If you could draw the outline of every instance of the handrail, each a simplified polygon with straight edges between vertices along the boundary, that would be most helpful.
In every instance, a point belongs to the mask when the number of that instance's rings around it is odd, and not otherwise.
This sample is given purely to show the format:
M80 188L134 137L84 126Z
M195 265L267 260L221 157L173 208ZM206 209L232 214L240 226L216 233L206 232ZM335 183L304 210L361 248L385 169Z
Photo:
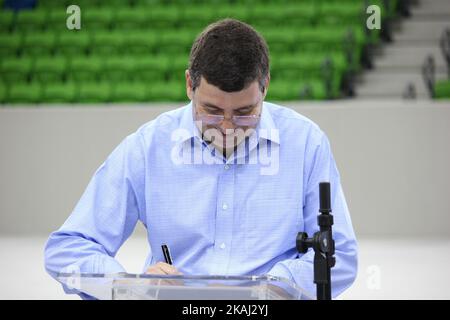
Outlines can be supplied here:
M434 96L435 73L435 61L433 56L432 55L428 55L425 59L425 60L422 66L422 75L425 82L425 84L429 92L430 97L433 98Z
M450 79L450 28L445 28L442 33L442 35L440 39L440 45L444 58L446 62L447 71L449 79Z

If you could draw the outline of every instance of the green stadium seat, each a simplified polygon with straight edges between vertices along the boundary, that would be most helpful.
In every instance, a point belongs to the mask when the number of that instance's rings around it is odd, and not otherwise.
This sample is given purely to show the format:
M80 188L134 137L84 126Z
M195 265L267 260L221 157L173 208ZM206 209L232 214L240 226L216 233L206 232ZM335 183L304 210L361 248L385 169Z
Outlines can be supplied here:
M439 99L450 99L450 80L440 80L442 81L437 81L434 86L434 98Z
M107 56L117 54L121 52L124 45L124 38L125 34L105 31L98 31L92 35L92 39L91 46L90 50L92 55L93 54Z
M100 72L103 70L104 60L104 56L91 56L87 57L83 56L75 56L70 59L68 65L67 74L66 76L68 81L80 82L91 81L91 82L98 81Z
M300 88L292 84L292 82L286 81L277 81L273 80L270 84L267 93L266 100L275 101L281 101L298 100L300 95Z
M130 4L130 2L135 3L135 1L133 0L130 1L126 0L107 0L109 1L101 0L77 0L76 3L81 8L116 8L120 10L120 9L128 7Z
M222 19L227 17L237 19L245 22L250 23L251 17L252 8L248 6L244 5L235 4L231 5L227 4L223 5L224 4L220 4L214 7L214 11L212 13L212 19L217 20Z
M91 37L90 33L86 32L85 30L81 29L80 31L68 30L60 33L57 39L57 43L55 47L55 54L70 56L77 56L84 55L90 50Z
M294 82L290 81L274 81L270 84L267 95L266 99L274 101L304 100L322 100L327 98L326 89L324 83L319 80L312 80L307 82L301 81Z
M0 85L4 83L4 89L0 93L0 101L10 102L9 96L15 101L79 102L84 103L107 102L186 101L184 73L188 65L189 52L195 38L208 23L222 18L232 17L249 23L262 33L270 48L272 81L268 96L282 100L338 98L341 94L341 89L351 75L360 69L364 46L379 42L380 31L366 32L364 25L364 0L272 0L268 2L260 0L193 0L188 3L184 0L79 0L74 3L80 6L82 15L81 31L68 30L66 26L67 16L66 7L74 2L67 0L39 0L37 9L21 11L16 15L11 11L0 9ZM381 5L383 18L395 17L398 0L391 1L389 6L385 6L385 0L375 0L370 3ZM436 84L435 93L436 97L444 95L441 88L441 84ZM33 89L30 94L21 94L26 85ZM325 60L329 64L328 68L323 67Z
M45 29L48 19L48 10L40 10L22 10L18 12L17 16L17 20L15 26L15 30L20 31L34 31L32 32L39 31Z
M181 81L174 82L156 82L152 83L149 87L149 99L152 101L164 101L168 102L173 101L182 101L187 100L186 92L185 83Z
M112 56L105 59L102 71L100 73L100 80L111 82L120 82L131 81L133 78L133 73L135 70L136 61L134 56Z
M171 63L168 57L164 56L143 56L135 58L135 69L133 73L133 77L134 81L152 83L158 82L165 81L167 72Z
M0 61L0 78L4 83L9 84L19 82L27 82L31 73L33 66L33 59L28 57L18 58L14 57L12 58L5 58Z
M306 52L331 52L336 53L343 52L347 54L350 66L353 70L357 70L359 67L362 50L364 43L358 43L357 38L352 35L351 30L340 28L336 28L336 31L332 28L326 27L328 28L308 29L298 31L298 39L296 43L297 44L295 50L302 50Z
M355 50L359 52L365 43L364 33L361 29L348 27L337 27L322 26L315 28L305 28L301 29L281 27L270 29L266 27L257 29L265 38L272 54L284 54L289 51L318 52L339 52L346 49L349 36L349 32L353 37Z
M7 98L9 103L20 103L33 104L42 102L43 95L42 89L42 85L39 83L24 83L18 82L10 85Z
M149 101L149 95L150 93L149 88L151 84L143 82L115 82L113 91L112 96L112 102L144 102Z
M148 27L150 23L150 15L148 9L142 9L136 10L136 8L130 8L124 7L117 11L112 25L114 29L121 30L127 30L129 29L133 30Z
M38 81L43 83L50 82L61 82L64 80L65 74L68 68L68 62L66 57L62 56L58 56L56 57L37 57L35 60L32 75L32 81Z
M1 10L0 8L0 33L4 33L11 32L9 31L13 28L14 18L14 12L10 10Z
M110 29L115 19L114 15L114 11L110 8L106 7L102 8L89 7L81 10L82 16L81 22L82 24L81 28L85 31L98 31L104 29Z
M0 104L6 103L7 99L7 89L6 84L0 82Z
M278 4L271 4L267 5L263 4L256 5L251 11L250 23L257 28L260 27L264 27L283 26L298 27L296 26L304 27L305 25L309 25L313 23L316 15L315 7L309 4L296 3L298 4L288 4L281 6Z
M77 102L86 103L107 103L111 101L112 95L112 84L105 82L80 82L79 89L77 97Z
M215 11L215 7L208 5L200 5L196 6L192 6L184 7L183 10L181 19L180 23L180 27L184 28L193 29L199 29L200 32L206 25L212 22L217 18L217 14Z
M16 33L8 33L6 34L0 34L0 57L4 58L9 57L13 57L17 56L20 51L23 40L21 35Z
M134 0L107 0L109 1L101 0L75 0L77 1L69 0L38 0L37 2L38 8L46 8L50 9L61 8L66 8L70 5L74 4L78 5L81 9L90 8L102 8L106 7L110 8L112 7L116 8L120 8L128 6L132 2L137 2Z
M185 55L186 59L188 57L192 44L195 39L195 34L189 31L168 30L168 31L162 33L158 39L158 53L166 55Z
M141 9L148 13L149 17L148 24L145 25L145 28L149 28L152 30L156 30L177 27L184 28L185 26L181 24L182 18L182 9L178 6L169 5L167 6L152 6Z
M319 12L317 9L317 1L313 2L304 2L306 3L298 2L293 2L282 6L282 11L284 16L280 22L284 26L288 26L298 28L303 28L309 25L316 25L319 16Z
M131 1L135 6L140 7L145 7L158 5L162 5L166 4L179 6L186 5L186 1L184 0L131 0ZM196 5L205 3L205 0L192 0L188 1L189 5ZM222 2L225 0L210 0L210 2L214 2L214 1L218 2Z
M298 49L303 47L303 50L311 51L312 52L317 51L315 52L339 51L343 50L343 41L345 40L340 37L334 32L328 28L324 29L325 28L312 29L314 28L305 28L297 32Z
M67 19L69 16L66 12L67 6L62 6L59 4L54 7L51 7L48 14L48 20L46 25L47 29L48 30L52 30L58 32L64 32L73 31L67 29ZM83 17L81 17L81 28L83 28Z
M340 25L345 24L361 24L365 23L366 18L366 14L364 5L363 1L353 2L331 3L325 2L321 2L320 10L320 14L317 23L324 24Z
M287 55L281 56L282 55L272 58L272 70L271 74L273 79L293 80L321 78L322 74L322 66L324 62L323 57L319 56L299 56Z
M177 56L170 59L170 63L168 65L166 77L166 79L174 81L180 81L180 79L184 79L185 77L185 71L188 67L188 57L184 55L179 55L181 56Z
M40 8L45 9L43 8L52 9L63 8L67 8L68 5L72 4L73 1L67 0L38 0L37 3L38 8Z
M303 54L303 58L311 57L315 59L319 59L323 62L326 59L330 59L332 63L334 68L340 72L342 72L346 71L349 67L349 65L346 56L344 52L323 52L315 54L313 53Z
M145 31L134 31L136 32L129 33L124 37L123 44L123 51L125 54L140 55L149 55L157 52L158 44L158 38L157 33L153 32Z
M275 54L279 53L284 54L288 52L292 51L296 49L298 45L298 39L296 30L277 28L261 28L259 31L265 39L269 47L271 54Z
M61 82L49 82L43 84L43 101L50 103L70 103L77 102L76 97L77 99L77 85L73 82L69 82L65 83Z
M275 58L272 62L272 66L271 77L275 82L280 81L290 81L294 82L301 81L317 81L325 84L328 88L329 92L327 92L330 98L338 97L340 85L344 75L344 69L342 69L342 65L338 66L334 66L334 59L338 63L343 63L336 59L342 59L343 57L336 56L314 55L301 55L297 56L287 55Z
M21 54L29 56L35 56L33 57L39 56L52 55L53 50L56 45L56 33L52 32L37 32L35 33L27 33L24 38Z
M184 0L131 0L131 1L135 6L140 7L145 7L159 5L165 5L163 4L170 5L175 5L177 6L186 5L186 1ZM205 3L205 0L192 0L188 1L189 5L196 5ZM225 0L209 0L212 1L219 1L223 2Z

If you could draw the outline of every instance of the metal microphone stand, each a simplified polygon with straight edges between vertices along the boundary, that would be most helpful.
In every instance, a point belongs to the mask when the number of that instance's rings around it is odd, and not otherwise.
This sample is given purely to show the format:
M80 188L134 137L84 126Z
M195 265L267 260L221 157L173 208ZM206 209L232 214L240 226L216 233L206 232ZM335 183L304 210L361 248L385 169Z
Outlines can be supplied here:
M332 235L333 216L331 215L330 184L329 182L321 182L319 185L319 191L320 205L318 219L318 224L321 230L314 234L312 238L308 238L307 232L299 232L296 239L296 247L299 253L306 253L309 248L313 248L315 253L314 258L314 283L316 284L317 292L317 300L331 300L331 280L330 276L331 272L331 268L335 266L335 256L334 258L335 248L334 242Z

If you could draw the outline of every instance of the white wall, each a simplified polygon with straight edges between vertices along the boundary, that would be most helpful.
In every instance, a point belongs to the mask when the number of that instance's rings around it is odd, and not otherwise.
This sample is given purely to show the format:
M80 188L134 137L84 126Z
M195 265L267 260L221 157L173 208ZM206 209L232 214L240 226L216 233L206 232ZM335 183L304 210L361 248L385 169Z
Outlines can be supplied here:
M341 101L320 103L286 104L315 121L329 136L342 179L343 185L357 234L367 236L388 235L411 236L450 236L450 103L383 101ZM0 107L0 235L20 235L47 234L60 226L71 212L95 170L119 142L127 135L162 112L183 104L170 105L96 106L26 107Z

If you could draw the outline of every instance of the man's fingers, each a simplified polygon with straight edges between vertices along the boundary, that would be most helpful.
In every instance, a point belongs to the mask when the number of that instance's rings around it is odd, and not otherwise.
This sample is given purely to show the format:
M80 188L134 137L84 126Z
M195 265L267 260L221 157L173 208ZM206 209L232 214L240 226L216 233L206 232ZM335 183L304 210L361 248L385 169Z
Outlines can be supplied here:
M155 274L162 275L166 274L165 272L158 267L152 266L153 267L149 267L146 272L148 274Z
M148 268L146 273L151 274L170 275L179 275L181 274L174 266L161 262L156 263L158 264L153 265Z
M167 274L170 275L176 275L181 274L174 266L164 263L160 263L159 267Z
M161 267L160 263L153 265L148 268L146 272L148 274L152 274L163 275L167 274Z

